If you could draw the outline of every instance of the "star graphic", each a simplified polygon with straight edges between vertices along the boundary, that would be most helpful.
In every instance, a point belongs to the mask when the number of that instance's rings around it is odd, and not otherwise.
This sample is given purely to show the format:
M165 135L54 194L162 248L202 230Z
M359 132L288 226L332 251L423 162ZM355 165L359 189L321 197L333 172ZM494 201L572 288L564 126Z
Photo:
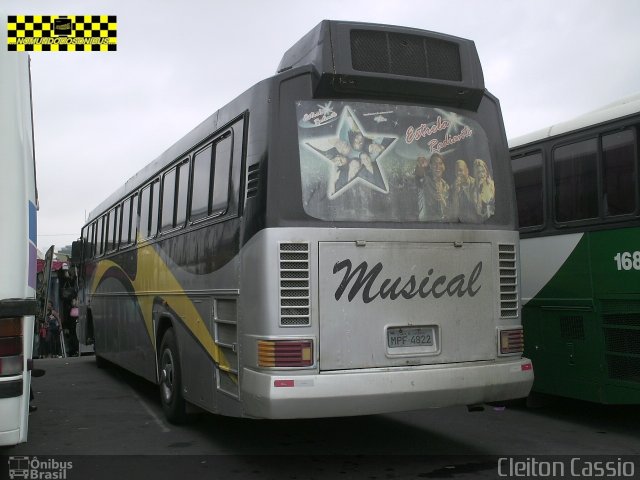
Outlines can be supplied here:
M371 134L363 129L353 109L345 105L342 111L335 134L330 136L316 139L305 143L315 154L331 164L331 175L329 183L328 196L331 199L338 197L347 190L359 184L373 189L383 193L388 193L388 187L384 170L380 166L379 160L383 159L392 144L396 141L398 137L389 135L384 136ZM326 150L327 144L334 146Z
M318 104L319 110L323 115L327 115L333 112L332 102L330 101L322 105Z
M463 117L453 112L449 112L444 110L439 109L435 109L436 112L441 115L442 119L449 122L449 126L446 133L450 135L454 135L461 131L466 125Z

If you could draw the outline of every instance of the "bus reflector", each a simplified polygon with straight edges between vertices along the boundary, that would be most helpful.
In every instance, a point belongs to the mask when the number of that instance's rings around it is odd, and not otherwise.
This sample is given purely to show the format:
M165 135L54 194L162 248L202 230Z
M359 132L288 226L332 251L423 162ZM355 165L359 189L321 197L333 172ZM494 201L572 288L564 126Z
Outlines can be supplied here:
M524 348L524 337L522 328L518 328L516 329L500 330L500 355L515 354L519 354L523 352Z
M258 366L263 367L308 367L313 365L313 340L258 340Z
M293 378L288 380L275 380L274 383L274 387L293 387L295 386Z

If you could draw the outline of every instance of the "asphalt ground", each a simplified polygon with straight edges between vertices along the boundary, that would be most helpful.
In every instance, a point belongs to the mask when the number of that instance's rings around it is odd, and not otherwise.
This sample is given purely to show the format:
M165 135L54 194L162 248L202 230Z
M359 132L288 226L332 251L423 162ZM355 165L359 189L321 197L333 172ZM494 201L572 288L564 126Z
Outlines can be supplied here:
M536 408L528 408L522 403L486 407L484 412L470 413L463 407L348 418L275 421L228 418L209 414L196 415L185 425L175 426L164 420L157 387L115 366L98 370L93 355L76 358L38 360L36 366L46 370L45 376L31 380L38 410L30 414L29 442L1 450L0 479L10 457L37 458L45 467L66 461L73 463L65 478L183 478L187 476L240 479L269 478L285 479L326 478L501 478L499 469L507 465L501 458L519 458L525 462L559 459L570 463L576 457L636 462L640 475L640 437L637 406L604 406L555 398L547 399Z

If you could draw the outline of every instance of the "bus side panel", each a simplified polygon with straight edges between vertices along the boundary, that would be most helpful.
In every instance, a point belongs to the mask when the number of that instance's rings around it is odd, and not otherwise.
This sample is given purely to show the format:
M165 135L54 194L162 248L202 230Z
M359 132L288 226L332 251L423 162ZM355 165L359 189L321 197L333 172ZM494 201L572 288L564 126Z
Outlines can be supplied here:
M158 274L153 316L157 351L161 346L162 317L170 319L177 336L183 376L183 393L186 400L206 410L227 415L236 415L239 409L237 402L237 354L233 350L236 344L237 314L235 309L224 309L228 302L235 305L239 288L238 258L240 221L237 217L220 222L206 225L198 229L174 236L156 244L158 260ZM229 396L224 393L228 390L235 396L230 403L226 403Z
M640 236L640 227L630 227L589 233L591 246L591 258L593 266L594 286L596 297L609 297L620 296L621 299L628 295L637 297L640 283L640 247L638 243Z
M13 445L27 440L28 426L28 410L31 376L28 365L32 357L35 307L37 222L36 218L37 204L29 58L26 54L0 52L0 168L5 181L0 191L0 217L5 228L0 236L0 249L5 255L0 277L0 323L14 324L14 318L20 318L22 348L21 355L22 362L10 367L0 359L0 445ZM7 330L0 324L0 329L7 337L16 335L11 326ZM16 358L15 352L9 352L7 356Z
M91 275L87 279L87 288L89 292L89 304L92 329L95 342L94 346L96 354L133 372L151 381L156 382L156 368L155 351L151 333L151 311L154 299L152 278L157 268L154 255L151 254L151 247L143 247L145 253L124 252L109 258L98 260L95 266L90 266Z
M214 362L182 321L178 320L173 322L173 327L176 334L180 356L184 399L198 406L214 413L218 413L215 401L215 373ZM211 306L211 299L195 300L201 306Z
M598 335L603 338L601 348L603 355L601 359L603 388L601 401L605 403L640 403L640 307L640 295L637 290L640 283L640 247L638 241L640 237L640 227L630 227L589 233L594 284L594 292L599 321Z
M596 352L601 352L599 325L592 299L591 270L590 265L589 238L586 234L527 239L521 242L522 268L528 275L524 277L523 296L531 295L533 287L529 284L536 281L543 286L523 307L523 323L525 334L525 356L532 359L536 373L534 390L545 393L551 393L597 401L599 396L599 371ZM545 258L545 262L540 262L540 258Z
M223 306L237 296L238 275L237 259L214 272L206 274L190 273L174 264L167 256L150 246L141 254L147 263L133 270L135 280L131 280L120 266L111 261L110 271L102 275L92 296L91 307L97 354L153 382L157 383L156 342L159 349L162 338L156 338L156 329L151 336L148 327L157 329L167 319L176 333L182 365L184 394L187 400L205 409L225 414L237 414L239 410L237 403L237 359L235 332L236 316L229 313ZM219 400L215 397L221 392L227 395ZM99 264L98 271L107 269ZM229 375L229 371L234 371L236 375ZM221 332L226 336L220 339Z
M523 307L523 323L525 330L525 354L533 360L536 371L534 391L605 403L640 403L640 393L638 389L640 364L638 359L640 336L635 328L640 325L640 296L636 292L640 279L640 254L635 256L637 270L633 265L640 228L630 228L569 235L522 240L523 270L527 272L526 282L535 282L536 269L548 269L545 286ZM568 244L573 247L561 263L552 261L557 252L566 250ZM540 249L547 252L545 265L533 265L540 256ZM531 285L524 284L525 291L531 292Z

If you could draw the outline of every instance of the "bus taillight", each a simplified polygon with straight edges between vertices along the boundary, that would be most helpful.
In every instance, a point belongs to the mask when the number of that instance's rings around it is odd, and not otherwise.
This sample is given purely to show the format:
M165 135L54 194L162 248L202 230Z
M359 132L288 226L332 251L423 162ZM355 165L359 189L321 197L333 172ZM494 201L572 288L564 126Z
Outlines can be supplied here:
M23 355L22 318L4 318L0 320L0 376L9 375L13 375L21 373L23 369Z
M258 350L258 366L263 367L308 367L313 365L313 340L260 340L257 342Z
M0 318L0 338L22 336L22 318L19 317L15 318Z
M524 339L522 327L517 328L512 328L499 331L499 350L501 355L523 354L524 346Z

